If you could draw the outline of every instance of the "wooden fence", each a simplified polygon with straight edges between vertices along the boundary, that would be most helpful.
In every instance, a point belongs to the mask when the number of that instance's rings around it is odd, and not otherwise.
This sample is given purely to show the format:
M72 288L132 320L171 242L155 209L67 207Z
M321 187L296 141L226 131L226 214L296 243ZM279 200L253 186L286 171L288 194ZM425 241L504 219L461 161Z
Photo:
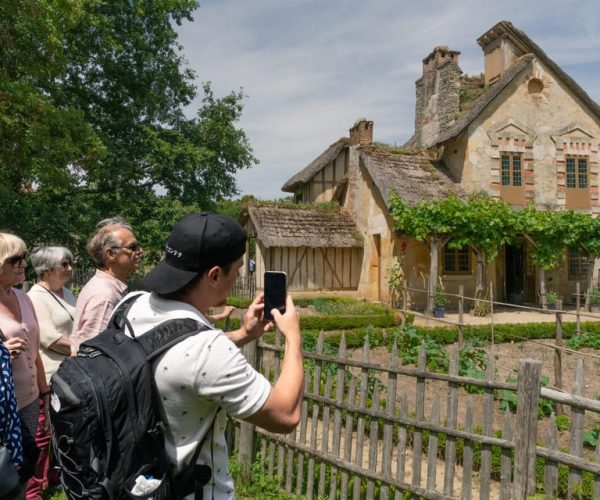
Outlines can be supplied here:
M386 364L370 362L368 339L364 345L360 359L349 358L343 336L336 356L324 355L324 337L321 333L315 353L306 353L305 391L300 426L289 435L276 435L243 423L239 435L238 449L243 471L249 477L250 465L258 455L267 474L277 477L285 491L308 498L399 499L407 495L435 499L458 498L480 498L523 499L542 487L547 497L600 498L600 445L593 452L584 448L583 432L600 412L600 401L584 398L584 363L579 359L571 395L540 386L541 364L538 360L520 360L517 384L496 381L494 355L489 356L486 379L458 376L458 348L452 347L448 374L427 371L425 348L421 346L417 368L400 365L395 344ZM274 344L261 343L248 345L246 354L260 371L271 380L278 378L283 351L282 338L276 335ZM538 420L538 402L541 397L562 408L563 414L570 416L570 431L558 432L556 417ZM516 413L501 413L495 396L504 391L517 395ZM543 479L536 475L536 468L543 467ZM569 477L559 488L559 477Z
M256 292L256 273L252 273L247 276L238 276L238 277L230 294L230 296L235 297L246 299L254 299Z

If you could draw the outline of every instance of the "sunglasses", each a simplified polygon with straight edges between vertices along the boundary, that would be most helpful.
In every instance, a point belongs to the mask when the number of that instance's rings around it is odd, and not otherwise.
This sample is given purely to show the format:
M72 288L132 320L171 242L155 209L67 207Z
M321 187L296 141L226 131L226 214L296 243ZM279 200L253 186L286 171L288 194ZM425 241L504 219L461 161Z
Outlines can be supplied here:
M26 265L26 254L23 254L19 255L13 256L6 260L15 268L17 267Z
M140 251L142 248L139 242L134 242L126 246L122 246L110 247L113 249L121 249L128 250L135 253L136 252Z

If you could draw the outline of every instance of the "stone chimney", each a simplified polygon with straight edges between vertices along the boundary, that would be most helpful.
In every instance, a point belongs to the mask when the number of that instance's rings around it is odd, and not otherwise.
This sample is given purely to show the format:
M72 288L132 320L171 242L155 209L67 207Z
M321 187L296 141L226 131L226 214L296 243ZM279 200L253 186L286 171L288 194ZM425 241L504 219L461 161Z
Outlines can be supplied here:
M416 81L415 135L413 140L417 146L427 148L434 145L441 132L453 123L459 110L460 76L462 72L458 65L460 52L451 50L446 46L437 46L423 61L423 76Z
M349 129L350 144L351 146L356 145L367 146L372 144L373 140L373 121L369 121L365 118L359 118L355 123L352 128Z

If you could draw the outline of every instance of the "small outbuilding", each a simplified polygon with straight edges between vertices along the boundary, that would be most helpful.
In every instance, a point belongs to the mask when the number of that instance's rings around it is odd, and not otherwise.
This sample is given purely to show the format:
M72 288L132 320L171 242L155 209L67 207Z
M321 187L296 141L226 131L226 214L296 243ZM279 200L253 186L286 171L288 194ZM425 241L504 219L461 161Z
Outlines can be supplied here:
M269 205L248 206L241 214L239 220L248 233L250 242L254 241L254 253L256 280L256 288L263 288L263 273L268 270L286 272L288 279L288 289L294 291L352 291L358 288L363 256L363 243L362 238L353 220L343 208L334 207L320 208L315 206L303 208ZM248 273L248 264L243 271Z

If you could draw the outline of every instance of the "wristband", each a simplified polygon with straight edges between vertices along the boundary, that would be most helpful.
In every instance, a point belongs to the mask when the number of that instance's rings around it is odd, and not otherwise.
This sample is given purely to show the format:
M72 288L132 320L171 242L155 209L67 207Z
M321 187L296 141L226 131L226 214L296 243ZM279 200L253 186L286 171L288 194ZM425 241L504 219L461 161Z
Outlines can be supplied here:
M49 390L48 390L44 392L40 392L39 395L40 398L50 395L51 391Z

